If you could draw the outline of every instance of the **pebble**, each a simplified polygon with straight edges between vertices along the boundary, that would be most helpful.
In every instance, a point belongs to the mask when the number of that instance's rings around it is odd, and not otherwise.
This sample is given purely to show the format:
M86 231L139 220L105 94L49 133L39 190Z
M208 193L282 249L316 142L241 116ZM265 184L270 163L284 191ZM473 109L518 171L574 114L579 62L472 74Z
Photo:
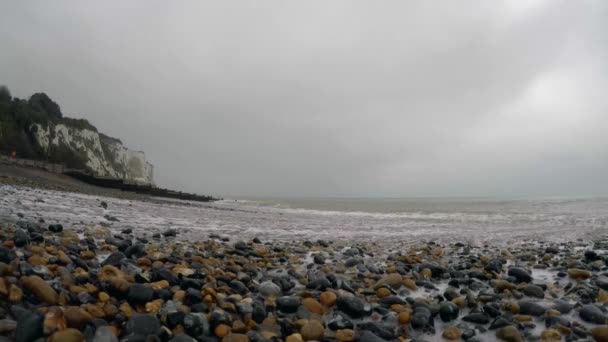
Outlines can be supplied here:
M508 275L514 277L519 283L524 282L528 283L532 282L532 277L529 272L522 268L518 267L510 267L508 271Z
M582 241L549 246L525 242L500 249L490 244L484 246L426 243L389 251L369 242L346 247L342 241L276 242L228 242L224 239L188 241L178 232L166 231L156 239L131 229L91 228L74 223L69 230L0 224L0 302L0 334L17 340L80 341L113 342L121 340L257 342L266 340L363 342L404 340L423 341L438 337L448 340L483 341L489 333L504 341L547 340L586 338L607 341L608 331L603 305L608 302L608 279L605 275L606 248L576 248ZM550 273L550 277L536 277L538 267Z
M324 328L320 321L312 320L308 322L301 328L300 333L302 337L305 341L310 341L312 340L319 341L323 338L324 334Z
M515 326L510 325L496 330L496 337L503 341L510 342L521 342L524 340L523 339L520 332L519 331Z
M259 285L258 290L260 294L266 297L277 297L281 295L282 293L281 288L273 282L271 281L267 281L263 282Z
M539 316L543 315L545 313L546 309L542 306L541 305L534 302L526 301L523 301L519 302L519 313L524 315Z
M444 338L448 340L460 340L460 339L462 335L462 331L457 327L453 326L449 326L443 331L442 336Z
M331 307L335 305L337 300L337 296L332 292L324 292L320 294L320 298L319 299L321 303L322 304L327 307Z
M591 332L594 339L598 342L608 342L608 326L604 325L593 328Z
M43 316L38 314L32 313L28 313L18 320L15 332L15 342L27 342L34 341L43 336Z
M337 307L340 311L344 312L353 318L359 318L363 316L365 308L363 302L359 298L352 296L342 296L337 299Z
M589 304L582 307L579 313L580 316L584 321L596 324L606 324L606 317L599 307L593 304Z
M70 328L64 330L56 332L49 338L48 342L84 342L85 338L83 334L78 330Z

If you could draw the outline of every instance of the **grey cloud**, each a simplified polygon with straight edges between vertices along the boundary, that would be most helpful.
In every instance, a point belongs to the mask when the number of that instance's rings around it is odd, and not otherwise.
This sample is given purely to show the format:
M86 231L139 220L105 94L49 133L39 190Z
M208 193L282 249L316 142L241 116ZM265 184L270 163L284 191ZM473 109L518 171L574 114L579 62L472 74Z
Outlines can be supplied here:
M419 1L366 1L166 2L146 1L87 3L65 1L0 4L0 83L6 83L19 97L43 90L63 106L64 112L89 119L101 130L145 151L156 167L158 182L169 187L228 195L337 196L536 195L606 194L608 186L602 179L608 168L603 160L608 142L603 133L608 128L607 101L601 92L607 85L608 5L603 1L569 1L515 0L502 3L482 1L437 2Z

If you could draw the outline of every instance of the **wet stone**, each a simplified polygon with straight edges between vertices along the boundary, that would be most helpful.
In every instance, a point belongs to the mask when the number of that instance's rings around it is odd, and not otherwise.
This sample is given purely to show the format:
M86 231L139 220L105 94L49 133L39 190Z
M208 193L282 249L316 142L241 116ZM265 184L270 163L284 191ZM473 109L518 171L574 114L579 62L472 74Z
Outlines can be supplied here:
M459 313L459 309L454 303L445 301L440 304L439 314L442 321L447 322L451 321L457 318Z
M157 335L160 333L161 327L160 323L156 317L152 315L146 314L134 314L129 320L126 325L125 328L128 335L137 335L144 336Z
M121 261L126 258L125 254L121 252L115 252L111 254L102 262L102 265L111 265L117 267L121 266Z
M546 309L542 306L541 305L534 302L526 301L523 301L519 302L519 313L524 315L539 316L543 315L545 313Z
M532 282L532 277L529 272L522 268L518 267L510 267L508 271L508 275L514 277L517 281L518 282L524 282L528 283Z
M48 226L48 230L51 232L55 233L59 233L63 231L63 226L60 224L52 224Z
M334 314L334 316L329 320L328 324L327 322L328 326L331 330L350 329L351 329L355 326L354 325L351 319L346 315L342 313L338 312Z
M118 339L114 334L111 329L107 326L102 326L97 328L93 339L93 342L118 342Z
M528 296L533 297L540 298L544 298L544 291L541 287L531 284L529 284L524 288L523 293Z
M15 341L20 342L27 342L34 341L39 338L43 336L43 324L44 316L37 314L33 313L24 316L18 320L15 333Z
M280 287L271 281L265 281L260 284L258 288L258 292L262 295L266 297L276 297L280 296L282 292Z
M579 313L580 316L584 321L596 324L606 324L606 316L598 306L592 304L583 306Z
M17 229L15 232L13 239L15 246L19 247L23 247L29 243L29 238L26 232L22 229Z
M140 284L133 284L129 289L127 299L131 304L136 305L144 305L152 300L154 296L154 291L151 287Z
M490 317L484 313L479 312L477 313L471 313L467 315L462 318L463 321L478 324L486 324L490 322Z
M292 313L296 312L301 303L301 302L300 298L291 296L282 296L284 297L280 297L276 300L277 308L281 311L287 313Z
M336 304L338 309L353 318L357 318L362 317L365 313L365 308L363 302L359 298L352 296L342 296L338 298Z

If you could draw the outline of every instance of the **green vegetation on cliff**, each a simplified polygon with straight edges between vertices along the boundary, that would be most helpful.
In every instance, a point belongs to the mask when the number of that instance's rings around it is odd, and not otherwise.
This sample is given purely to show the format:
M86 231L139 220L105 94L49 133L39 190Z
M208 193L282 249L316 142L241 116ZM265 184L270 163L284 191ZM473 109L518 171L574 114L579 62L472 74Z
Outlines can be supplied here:
M96 128L84 119L75 119L64 117L59 105L44 93L36 93L27 100L12 97L9 89L5 86L0 86L0 153L9 154L15 151L19 157L32 159L45 160L65 164L69 167L87 169L87 153L83 150L74 150L61 145L44 147L39 145L35 138L36 130L45 129L52 125L61 124L71 128L91 130L97 132ZM51 135L50 139L55 138Z

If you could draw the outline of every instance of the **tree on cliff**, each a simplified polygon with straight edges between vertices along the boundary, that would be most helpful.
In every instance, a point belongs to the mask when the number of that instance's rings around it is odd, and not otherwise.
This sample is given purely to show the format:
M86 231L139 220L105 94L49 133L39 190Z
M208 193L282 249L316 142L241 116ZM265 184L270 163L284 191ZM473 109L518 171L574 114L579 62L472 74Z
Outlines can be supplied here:
M8 88L4 85L0 85L0 102L10 102L12 98L11 94Z
M29 104L36 110L41 111L46 113L50 116L56 118L62 118L63 116L59 105L51 99L44 93L37 93L32 95L29 100Z

